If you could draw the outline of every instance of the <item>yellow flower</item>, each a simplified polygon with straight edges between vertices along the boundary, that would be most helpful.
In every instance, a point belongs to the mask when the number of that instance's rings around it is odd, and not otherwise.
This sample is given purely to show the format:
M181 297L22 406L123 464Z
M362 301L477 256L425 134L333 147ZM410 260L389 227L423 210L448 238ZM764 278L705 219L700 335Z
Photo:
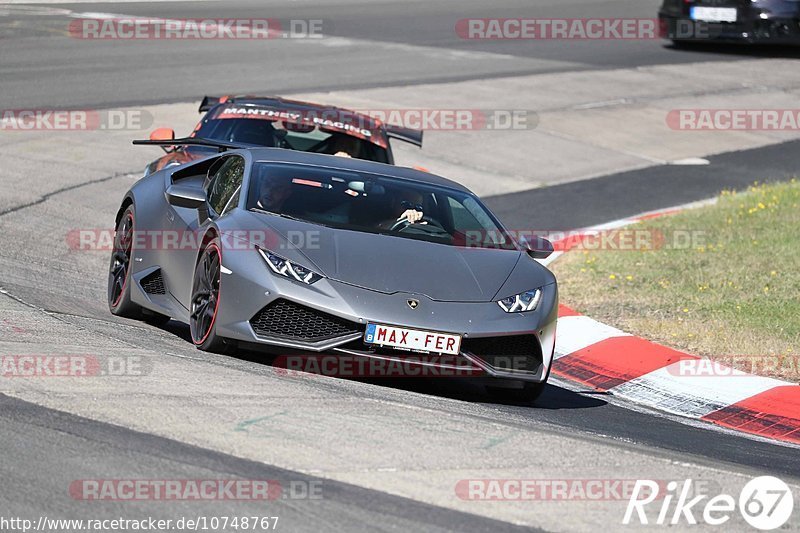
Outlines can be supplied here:
M626 280L631 281L633 280L633 276L632 275L628 275L627 277L626 275Z
M610 280L614 280L616 279L616 275L612 274L609 277Z

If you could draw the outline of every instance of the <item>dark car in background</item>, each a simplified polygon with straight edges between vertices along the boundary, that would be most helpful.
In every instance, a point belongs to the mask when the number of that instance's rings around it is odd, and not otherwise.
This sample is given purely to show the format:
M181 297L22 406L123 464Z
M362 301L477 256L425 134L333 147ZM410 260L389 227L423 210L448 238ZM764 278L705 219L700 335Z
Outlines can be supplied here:
M382 163L395 164L390 141L394 139L421 146L424 132L383 122L366 114L337 107L275 97L241 96L205 97L200 103L199 112L205 114L190 136L209 140L236 143L240 145L281 148L333 155L339 155ZM216 153L213 147L177 145L164 147L166 154L148 165L144 176L167 167L179 165ZM160 128L151 133L150 140L175 140L175 131L169 128Z
M659 12L662 36L670 39L679 44L694 42L725 41L751 43L787 44L796 45L800 44L800 1L796 0L664 0Z

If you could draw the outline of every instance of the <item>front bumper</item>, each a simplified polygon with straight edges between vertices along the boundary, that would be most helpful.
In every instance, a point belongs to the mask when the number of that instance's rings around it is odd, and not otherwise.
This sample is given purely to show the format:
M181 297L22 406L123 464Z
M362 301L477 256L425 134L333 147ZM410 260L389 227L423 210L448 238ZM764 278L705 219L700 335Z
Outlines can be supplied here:
M372 323L461 335L463 340L459 366L470 365L479 375L542 383L548 376L554 350L558 301L557 286L553 284L544 287L541 301L534 312L506 314L495 302L439 302L420 294L406 293L387 294L324 278L311 286L273 275L259 255L256 262L264 268L253 268L254 257L248 252L223 253L223 265L232 273L222 276L220 291L220 307L217 318L217 333L224 337L279 353L326 353L402 362L413 360L415 364L437 366L436 362L419 362L408 352L371 347L363 342L366 323ZM299 325L289 335L281 328L271 327L258 319L268 309L285 315L286 323ZM414 310L406 302L413 298L420 302ZM495 348L508 353L490 353Z
M685 42L739 42L757 44L771 44L800 45L800 15L793 17L779 17L763 16L759 15L741 17L736 23L716 23L691 20L688 15L668 13L661 11L659 15L661 37L668 39Z

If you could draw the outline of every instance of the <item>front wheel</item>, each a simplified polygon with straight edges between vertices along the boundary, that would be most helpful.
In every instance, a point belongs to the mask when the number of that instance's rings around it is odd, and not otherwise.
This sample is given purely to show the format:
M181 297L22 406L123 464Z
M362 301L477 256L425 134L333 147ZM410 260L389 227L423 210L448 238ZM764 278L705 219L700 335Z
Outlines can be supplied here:
M508 388L487 386L487 391L493 399L504 402L522 403L529 404L536 402L544 391L546 387L546 381L540 383L524 382L521 388Z
M191 298L190 325L191 336L194 343L200 350L220 353L227 351L230 346L229 342L216 334L217 313L219 309L220 297L221 265L221 250L218 238L208 243L201 253L194 274Z
M133 247L135 224L135 213L133 205L129 205L124 212L117 225L109 270L107 295L110 312L115 315L144 321L152 325L161 326L169 322L170 317L144 308L133 302L130 297L132 280L131 269L134 251Z
M552 364L548 369L542 382L538 383L532 382L520 382L521 388L511 388L495 387L488 385L486 387L488 393L496 400L504 402L531 404L535 403L546 389L552 367Z

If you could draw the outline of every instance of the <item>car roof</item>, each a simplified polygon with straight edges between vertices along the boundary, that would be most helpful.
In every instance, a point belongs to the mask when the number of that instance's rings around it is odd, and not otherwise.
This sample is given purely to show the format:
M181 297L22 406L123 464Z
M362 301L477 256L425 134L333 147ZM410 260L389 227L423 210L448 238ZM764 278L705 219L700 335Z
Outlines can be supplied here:
M469 189L459 183L437 175L411 168L392 165L365 160L276 148L251 148L244 150L235 150L230 153L245 152L250 154L254 161L270 163L283 163L307 165L330 168L337 170L363 172L425 184L439 186L473 194Z

